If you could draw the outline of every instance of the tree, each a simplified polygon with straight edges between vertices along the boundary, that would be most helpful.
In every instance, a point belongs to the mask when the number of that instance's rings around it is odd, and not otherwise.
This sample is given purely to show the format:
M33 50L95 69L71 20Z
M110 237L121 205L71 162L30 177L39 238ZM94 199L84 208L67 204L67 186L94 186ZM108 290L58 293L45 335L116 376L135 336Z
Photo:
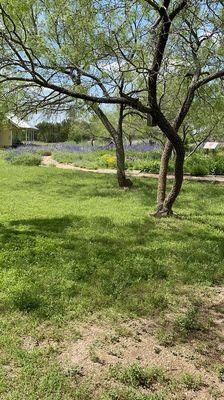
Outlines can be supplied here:
M105 119L100 104L119 104L121 117L125 107L147 116L153 126L157 125L167 139L162 158L158 190L157 216L171 215L173 205L181 189L182 184L185 149L180 130L188 114L197 94L206 85L211 86L216 79L223 78L221 37L222 29L222 1L200 0L164 0L159 3L153 0L125 1L97 1L83 0L75 1L27 0L22 7L20 1L2 1L0 6L2 22L1 34L2 44L0 70L1 83L18 91L25 87L27 92L37 95L38 89L50 102L79 99L88 103L110 129L110 120ZM167 166L173 149L175 153L174 185L166 197L166 186ZM167 100L171 96L173 101L173 113L167 112ZM171 85L172 80L175 84L172 92ZM120 117L118 127L120 133L121 121Z
M39 130L37 134L38 140L48 142L63 142L67 140L69 135L70 124L70 120L63 120L65 121L55 123L51 122L48 122L44 121L38 124L37 126Z

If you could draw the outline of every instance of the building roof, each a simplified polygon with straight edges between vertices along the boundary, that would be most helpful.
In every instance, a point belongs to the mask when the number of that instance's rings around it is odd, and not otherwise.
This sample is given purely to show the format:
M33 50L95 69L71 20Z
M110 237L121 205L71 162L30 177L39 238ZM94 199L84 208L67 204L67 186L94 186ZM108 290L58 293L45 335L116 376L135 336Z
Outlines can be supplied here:
M39 129L34 126L32 126L23 120L14 115L11 114L7 116L7 118L13 125L17 127L17 128L26 129L38 130Z

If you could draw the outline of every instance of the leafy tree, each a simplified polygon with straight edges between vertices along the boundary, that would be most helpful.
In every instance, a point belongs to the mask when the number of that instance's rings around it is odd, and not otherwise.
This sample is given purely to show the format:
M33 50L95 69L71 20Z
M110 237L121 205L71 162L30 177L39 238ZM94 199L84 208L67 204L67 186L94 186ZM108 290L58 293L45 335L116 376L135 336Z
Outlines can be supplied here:
M53 123L44 121L38 124L37 126L39 130L37 134L37 136L38 140L46 142L63 142L67 140L68 140L70 127L70 122L69 120L65 120L60 123Z

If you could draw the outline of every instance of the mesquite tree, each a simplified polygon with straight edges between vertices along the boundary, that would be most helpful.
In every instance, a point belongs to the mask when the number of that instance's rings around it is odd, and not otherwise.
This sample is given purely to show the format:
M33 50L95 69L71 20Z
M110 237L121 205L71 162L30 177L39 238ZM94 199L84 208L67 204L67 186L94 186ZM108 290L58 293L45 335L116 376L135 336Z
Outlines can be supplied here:
M35 97L40 89L53 101L63 99L81 100L94 107L99 116L101 105L118 104L122 115L124 108L146 115L151 125L158 126L163 134L168 140L162 157L158 189L157 215L169 215L182 186L185 150L180 130L196 97L205 85L211 86L213 81L224 76L224 72L221 68L223 52L221 45L222 21L222 1L206 0L137 0L133 1L103 0L69 0L65 2L61 0L27 0L22 4L16 0L3 0L0 7L1 13L1 37L2 43L0 65L0 78L5 87L17 91L24 87ZM166 178L168 161L172 150L175 154L174 182L171 190L166 196ZM170 114L170 103L172 97L173 110Z

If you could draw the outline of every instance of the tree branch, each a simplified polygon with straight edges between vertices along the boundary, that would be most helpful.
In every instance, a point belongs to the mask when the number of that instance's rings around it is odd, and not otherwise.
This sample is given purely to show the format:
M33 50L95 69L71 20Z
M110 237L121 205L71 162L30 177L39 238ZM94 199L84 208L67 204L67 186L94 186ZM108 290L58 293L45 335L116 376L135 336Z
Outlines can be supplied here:
M151 0L145 0L145 2L146 2L155 10L160 14L160 9L159 5L155 2Z

